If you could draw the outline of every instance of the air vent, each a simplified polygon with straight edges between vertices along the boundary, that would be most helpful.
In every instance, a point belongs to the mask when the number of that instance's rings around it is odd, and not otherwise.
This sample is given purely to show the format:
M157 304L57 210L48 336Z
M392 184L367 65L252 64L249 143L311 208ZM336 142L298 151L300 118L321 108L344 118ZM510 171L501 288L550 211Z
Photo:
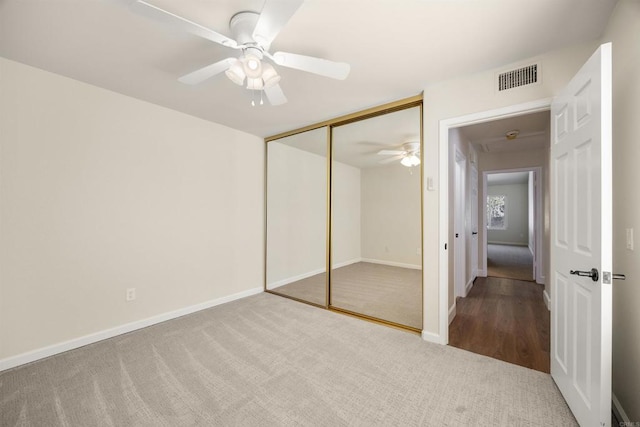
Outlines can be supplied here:
M538 64L534 64L528 66L508 71L498 74L498 91L502 91L511 89L517 87L538 83Z

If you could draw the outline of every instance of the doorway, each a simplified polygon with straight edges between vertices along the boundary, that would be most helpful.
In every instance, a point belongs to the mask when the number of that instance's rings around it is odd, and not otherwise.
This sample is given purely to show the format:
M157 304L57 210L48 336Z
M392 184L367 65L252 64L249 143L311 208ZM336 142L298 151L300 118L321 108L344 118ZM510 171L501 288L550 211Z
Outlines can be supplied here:
M607 426L611 417L611 340L612 306L611 300L612 232L611 212L612 176L612 106L611 42L600 46L564 87L559 90L552 100L534 102L440 121L440 215L440 237L447 251L449 209L441 192L449 192L448 132L451 128L550 109L552 117L550 153L547 157L553 166L545 179L552 191L545 192L545 206L552 205L545 214L545 242L552 242L546 252L552 263L546 262L553 306L551 324L551 375L580 425L596 422ZM449 285L447 281L448 257L440 256L440 271L439 330L441 342L449 343L449 329L443 321L446 317Z
M482 209L483 217L482 222L485 226L483 237L484 255L482 269L484 276L505 278L535 282L544 285L544 264L543 217L544 213L543 202L544 188L542 167L531 167L502 170L483 171L482 175L484 202ZM548 145L548 141L536 143L545 150Z
M454 281L449 294L449 345L549 373L550 321L544 291L544 255L548 245L543 233L545 174L548 170L550 116L548 110L541 109L532 113L490 118L484 121L456 127L450 130L451 150L449 167L452 185L450 222L453 226L451 261ZM471 277L471 283L461 289L459 276ZM461 251L471 255L475 250L478 254L477 261L460 255ZM481 187L474 193L473 179L481 180ZM466 156L461 154L460 146L464 147ZM460 250L466 240L466 250ZM465 240L460 239L462 230Z

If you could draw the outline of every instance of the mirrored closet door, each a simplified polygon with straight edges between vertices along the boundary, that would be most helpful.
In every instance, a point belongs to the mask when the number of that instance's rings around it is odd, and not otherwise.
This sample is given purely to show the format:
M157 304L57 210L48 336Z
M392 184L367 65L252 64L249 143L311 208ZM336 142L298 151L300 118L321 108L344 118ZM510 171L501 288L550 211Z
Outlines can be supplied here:
M266 289L284 296L325 307L327 306L327 279L326 275L327 255L326 247L327 235L327 189L328 185L327 164L327 128L325 127L267 142L266 261Z
M332 127L331 238L332 251L331 262L330 305L334 308L417 329L422 329L422 265L421 178L421 106L409 108Z
M266 139L266 258L265 291L322 307L417 331L422 330L422 95L271 137Z

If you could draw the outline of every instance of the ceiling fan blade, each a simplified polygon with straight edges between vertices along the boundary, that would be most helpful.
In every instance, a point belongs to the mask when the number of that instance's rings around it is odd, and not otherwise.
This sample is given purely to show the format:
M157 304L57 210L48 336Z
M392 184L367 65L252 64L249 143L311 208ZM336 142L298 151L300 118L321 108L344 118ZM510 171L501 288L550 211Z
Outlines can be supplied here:
M312 73L340 80L345 80L350 71L350 65L346 63L336 62L330 61L325 59L296 54L283 52L276 52L273 56L274 62L279 65Z
M375 147L389 147L388 143L379 142L365 141L359 141L355 144L370 146Z
M214 76L227 70L235 60L235 58L227 58L217 62L180 77L178 80L182 83L193 85L198 84Z
M398 150L381 150L376 153L379 155L403 155L405 152L406 151Z
M267 0L260 15L253 32L253 39L264 46L269 46L282 29L303 3L303 0Z
M402 159L405 156L401 155L397 155L399 156L396 156L378 161L379 164L385 164L390 163L394 161Z
M131 10L141 15L193 34L231 48L237 48L236 41L203 26L176 15L153 5L142 0L136 0L130 6Z
M278 84L265 88L264 91L271 105L274 106L281 105L287 102L287 99L282 90L279 84Z

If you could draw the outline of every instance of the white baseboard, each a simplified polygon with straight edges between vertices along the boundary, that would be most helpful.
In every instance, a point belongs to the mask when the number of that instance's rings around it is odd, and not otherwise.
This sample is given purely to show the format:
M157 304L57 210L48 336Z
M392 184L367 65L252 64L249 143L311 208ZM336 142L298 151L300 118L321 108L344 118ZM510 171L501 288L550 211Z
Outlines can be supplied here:
M342 262L334 264L333 264L332 268L335 269L343 267L360 262L364 261L363 260L362 258L356 258Z
M546 289L543 292L543 296L545 304L548 310L550 311L551 304L550 299L550 297Z
M283 279L267 284L267 289L272 290L279 287L310 277L320 274L325 272L325 267L321 268ZM334 269L339 268L350 265L356 263L360 262L363 260L360 258L353 259L332 265Z
M445 345L447 344L442 337L438 334L436 334L426 331L423 330L421 334L422 339L429 342L437 344Z
M392 266L413 269L422 269L422 265L416 265L412 264L402 263L391 261L373 259L363 258L362 257L361 261L371 263Z
M474 284L476 277L474 277L470 279L465 286L465 298L469 293Z
M307 272L294 276L289 277L267 284L267 289L271 290L285 285L291 283L326 272L324 267L318 269Z
M257 287L227 296L197 304L122 325L52 345L0 360L0 372L5 370L74 349L136 330L212 307L263 292L263 287Z
M486 269L482 269L478 270L478 277L487 277L488 274Z
M612 393L612 409L618 421L622 422L631 423L631 421L629 417L624 410L622 406L614 393Z
M451 324L454 319L456 315L457 307L455 303L449 308L448 321L449 325Z
M545 276L541 276L536 279L536 283L544 285L546 282Z
M495 241L487 242L487 244L507 245L510 246L517 246L528 247L528 243L509 242Z

